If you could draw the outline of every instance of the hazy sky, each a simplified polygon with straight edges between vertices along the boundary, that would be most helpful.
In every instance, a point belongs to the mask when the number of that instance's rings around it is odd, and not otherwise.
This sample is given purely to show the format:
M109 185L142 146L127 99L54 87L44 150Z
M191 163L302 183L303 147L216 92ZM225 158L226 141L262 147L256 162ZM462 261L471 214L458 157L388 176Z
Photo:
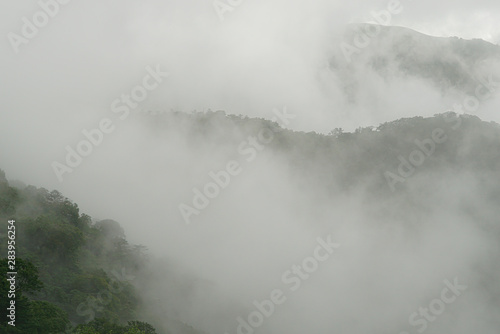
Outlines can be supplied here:
M134 86L142 77L145 66L158 64L171 73L171 78L142 103L139 108L192 110L223 109L230 113L266 117L273 107L287 105L301 112L307 111L311 116L303 117L297 128L325 131L324 124L342 121L332 116L332 96L326 97L318 86L316 73L327 60L329 50L339 48L334 36L346 22L367 22L373 20L371 13L386 10L388 1L359 1L347 2L319 0L309 1L240 1L240 5L224 13L225 20L221 21L211 1L192 0L174 1L73 1L61 6L55 16L26 44L19 45L19 53L15 53L8 37L9 32L22 35L23 17L31 19L40 8L36 1L1 2L1 51L2 88L1 93L3 126L19 129L22 123L26 131L57 128L58 139L68 136L83 124L90 123L108 113L111 101ZM405 26L439 36L458 36L466 38L482 38L497 43L499 36L499 3L491 1L416 1L402 0L403 11L392 18L389 24ZM352 118L356 124L379 122L377 118L358 113L343 119ZM46 147L52 143L40 143ZM402 116L395 113L391 118Z
M307 2L294 0L256 1L242 1L230 11L226 11L222 22L213 2L200 0L158 1L117 0L104 2L95 0L76 1L49 7L54 13L45 23L40 16L40 6L37 1L20 1L0 3L0 32L3 36L0 45L0 100L2 104L0 127L0 157L9 177L46 187L75 192L75 188L59 183L51 167L51 162L64 160L67 145L74 146L83 138L81 130L95 128L103 118L110 118L116 126L115 132L106 139L101 149L94 152L91 160L105 151L105 147L126 134L131 118L122 121L111 109L112 102L140 84L147 73L146 67L159 68L170 74L135 110L225 110L229 113L271 118L273 109L285 106L298 117L288 126L296 130L327 132L331 129L342 126L350 129L419 114L426 116L445 111L455 101L442 99L438 92L420 80L397 81L387 85L372 73L361 72L360 76L366 89L356 105L347 107L340 97L336 81L325 75L325 65L332 50L338 51L340 41L338 34L347 22L371 22L373 12L379 13L389 7L387 1L353 1L349 2L317 0ZM403 10L392 17L390 24L409 27L440 36L458 36L466 38L484 38L492 42L499 41L500 3L492 1L417 1L401 0ZM23 29L32 35L19 45L17 54L12 45L12 34L23 37ZM25 19L33 23L33 16L44 24L36 33L27 30ZM491 119L500 120L491 106ZM318 77L325 79L320 85Z
M182 133L170 133L159 139L133 115L123 120L111 108L114 101L144 82L143 77L156 67L169 74L136 110L224 110L228 113L273 118L273 108L287 107L296 117L289 127L296 130L325 132L336 127L353 128L420 114L427 116L446 111L454 101L442 98L434 88L416 79L385 84L372 73L361 73L365 90L357 104L347 108L335 82L324 69L332 49L339 50L339 34L346 23L372 21L372 13L387 9L388 1L265 0L243 1L225 14L222 22L211 0L152 0L72 1L60 7L42 28L15 51L10 40L13 33L21 36L25 17L30 21L41 10L37 1L4 1L0 2L0 165L10 179L59 190L79 204L83 211L97 218L112 218L122 222L131 240L144 243L156 252L161 250L215 285L213 298L204 297L184 314L184 319L211 330L231 330L235 317L248 309L242 303L263 297L279 283L280 274L296 261L301 261L315 246L315 238L337 232L338 242L347 242L338 261L349 269L341 272L334 261L325 267L324 272L338 275L336 289L345 303L332 304L321 288L332 285L327 275L319 277L316 285L296 297L303 303L290 303L282 315L274 318L269 331L279 332L328 332L332 310L347 318L351 309L378 308L393 291L391 284L408 293L408 299L394 301L387 308L406 305L400 314L367 320L359 325L360 332L368 332L370 324L394 323L394 333L420 302L421 289L431 286L430 296L440 292L442 280L457 275L475 283L475 274L469 267L487 251L474 248L487 238L456 216L441 221L439 215L432 217L436 224L425 227L418 244L404 244L405 239L391 239L391 234L403 234L397 226L389 232L371 230L366 221L368 214L357 212L362 203L355 198L336 203L311 203L315 191L301 192L287 173L285 165L264 154L234 186L232 191L224 194L197 224L189 228L182 224L177 205L190 197L192 188L206 181L207 173L227 163L227 155L209 156L202 148L192 149L183 141ZM500 44L500 2L491 0L458 1L400 0L404 9L392 18L390 24L412 28L433 35L483 39ZM104 117L111 119L115 128L83 163L60 184L50 163L64 160L67 145L73 147L83 139L82 130L96 128ZM372 295L356 296L357 286L350 285L354 276L362 286L377 282ZM405 269L408 282L385 277L394 264ZM331 310L315 309L314 316L302 311L312 298ZM500 121L492 105L484 105L487 112L479 116ZM216 312L229 312L232 316L219 324ZM406 262L414 257L423 261L407 269ZM469 188L457 186L466 203ZM458 221L454 237L450 237L451 220ZM380 249L380 259L372 263L369 256ZM221 309L215 309L211 303L220 297ZM315 220L317 225L304 227L304 220ZM484 305L479 298L466 305ZM230 275L221 275L229 267L235 272ZM333 220L341 222L333 227L327 224ZM458 204L448 204L452 213ZM480 306L467 311L482 312ZM281 323L291 324L285 331ZM435 251L444 251L435 259ZM298 313L302 318L290 321Z

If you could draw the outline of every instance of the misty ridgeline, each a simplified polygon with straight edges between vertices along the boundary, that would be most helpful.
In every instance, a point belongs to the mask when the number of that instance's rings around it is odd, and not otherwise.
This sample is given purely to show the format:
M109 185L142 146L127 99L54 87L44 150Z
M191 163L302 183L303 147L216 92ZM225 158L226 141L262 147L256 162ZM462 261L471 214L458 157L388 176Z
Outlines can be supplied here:
M15 328L7 326L9 281L2 280L0 333L121 333L125 334L280 333L357 333L500 334L500 124L481 120L499 111L494 95L500 80L500 48L484 41L429 37L403 28L384 28L368 50L336 48L317 77L324 90L334 89L339 102L335 108L346 113L371 109L386 118L340 124L329 118L333 125L321 133L300 129L318 125L301 117L314 117L314 111L279 106L266 117L247 117L226 111L181 112L168 110L132 112L127 121L71 173L65 173L61 191L38 188L0 174L0 211L2 256L7 253L7 221L15 220L18 275ZM405 118L388 120L396 105L404 109ZM350 42L363 26L355 26L348 29L345 39ZM7 259L2 257L2 271L7 272Z

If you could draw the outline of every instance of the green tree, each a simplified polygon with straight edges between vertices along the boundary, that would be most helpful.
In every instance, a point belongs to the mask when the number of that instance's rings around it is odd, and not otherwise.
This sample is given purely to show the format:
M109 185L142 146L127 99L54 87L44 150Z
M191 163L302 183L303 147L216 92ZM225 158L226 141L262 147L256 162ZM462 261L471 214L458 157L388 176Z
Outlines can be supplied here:
M155 328L151 325L149 323L138 321L129 321L128 323L128 327L126 328L135 328L141 331L141 333L148 334L157 334Z
M56 216L52 215L48 216L42 215L33 220L28 220L25 224L27 237L31 240L29 247L31 251L36 252L42 257L46 259L53 259L54 262L71 260L78 248L82 245L84 240L82 232L76 227L70 224L66 223Z
M106 318L96 318L88 323L80 325L76 327L75 333L80 334L89 334L89 333L93 334L94 332L100 334L125 334L125 327L112 322Z

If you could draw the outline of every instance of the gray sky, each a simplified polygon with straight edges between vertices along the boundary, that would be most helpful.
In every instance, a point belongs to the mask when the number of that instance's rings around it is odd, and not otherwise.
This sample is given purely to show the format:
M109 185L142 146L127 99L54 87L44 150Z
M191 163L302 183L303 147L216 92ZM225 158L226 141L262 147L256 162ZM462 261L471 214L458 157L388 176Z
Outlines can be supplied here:
M285 106L298 117L288 127L298 130L326 132L336 127L355 128L420 114L426 116L445 111L455 101L449 97L443 98L425 82L413 79L386 84L372 73L360 72L364 87L357 105L350 106L342 100L337 83L324 69L330 50L339 48L339 34L346 23L372 21L371 11L379 12L387 8L387 1L263 0L245 1L224 16L223 22L209 0L156 0L70 1L31 39L15 53L8 38L9 33L21 34L23 16L30 19L40 10L37 1L7 1L0 2L0 102L0 161L9 178L61 191L80 205L83 211L97 218L113 218L124 225L131 240L146 244L155 252L163 251L217 285L212 299L202 299L184 314L185 319L203 328L214 330L231 329L233 319L219 324L217 312L245 312L242 302L263 297L277 285L281 273L295 261L301 261L315 246L315 238L331 233L350 242L339 261L355 271L366 267L365 274L354 275L362 286L378 282L372 293L391 292L390 282L408 292L408 299L395 301L396 308L407 302L398 319L404 319L420 301L420 288L431 286L439 293L442 279L460 275L474 282L475 274L455 258L461 256L468 265L485 254L473 247L484 242L484 236L457 217L442 220L437 216L422 233L422 245L401 245L383 231L371 231L365 222L369 214L356 210L364 204L356 197L336 204L308 202L315 194L300 191L285 171L288 167L264 154L197 224L190 229L180 223L176 206L190 196L192 188L206 181L207 173L228 162L225 152L216 157L204 155L202 148L194 149L182 141L182 133L171 133L159 141L134 115L123 121L111 109L112 102L143 82L147 66L160 67L171 74L137 109L197 111L224 109L229 113L271 118L273 109ZM392 18L391 25L403 26L437 36L457 36L465 38L480 38L500 44L500 2L491 0L457 1L401 0L404 10ZM314 299L347 317L352 309L363 307L378 308L387 297L356 296L357 287L352 285L339 294L350 303L331 305L321 291L330 283L326 274L309 290L296 296L301 303L289 303L284 313L272 320L270 332L285 332L280 324L298 314L307 319L320 319L316 324L290 321L289 333L305 332L308 327L327 333L331 312L315 309L317 318L311 317L300 308ZM82 138L81 130L95 128L103 118L110 118L117 129L61 184L54 175L51 162L64 160L67 145L74 147ZM408 283L384 278L394 262L398 268L414 257L424 260L416 266L426 275L414 278L413 268L406 271ZM324 271L337 279L340 286L349 286L353 278L347 270L341 272L332 262ZM484 106L482 119L499 121L497 101ZM454 219L460 222L455 238L449 237L450 222ZM382 245L387 245L379 260L372 264L370 257ZM267 255L276 249L291 250L271 259ZM381 317L374 323L397 323L397 319ZM467 200L469 188L458 186L458 192ZM316 227L304 226L302 219L318 221ZM222 305L220 310L213 310L213 298L218 298ZM227 267L235 268L235 274L220 276ZM257 252L251 251L255 239L263 246ZM361 328L367 333L372 322L368 318ZM443 250L440 260L424 262ZM255 268L257 277L249 277L247 268ZM341 223L332 228L329 224L333 218ZM452 213L458 204L452 203L448 205ZM243 283L252 286L245 291L240 288ZM262 194L274 199L271 204ZM403 233L395 227L394 234Z

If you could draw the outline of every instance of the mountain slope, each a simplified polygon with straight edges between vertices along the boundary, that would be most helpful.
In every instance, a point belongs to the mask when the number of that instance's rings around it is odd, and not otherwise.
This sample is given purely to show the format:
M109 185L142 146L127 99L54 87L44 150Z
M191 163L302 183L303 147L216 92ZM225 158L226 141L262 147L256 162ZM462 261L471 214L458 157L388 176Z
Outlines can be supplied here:
M342 43L331 56L329 62L331 70L339 75L345 85L345 90L354 97L356 93L356 86L364 84L358 73L369 69L374 71L387 80L395 77L418 78L423 79L435 86L444 94L454 91L474 95L478 84L485 81L490 76L500 77L500 47L479 39L467 40L455 37L447 38L427 36L407 28L370 25L371 24L353 24L348 27L344 34Z

